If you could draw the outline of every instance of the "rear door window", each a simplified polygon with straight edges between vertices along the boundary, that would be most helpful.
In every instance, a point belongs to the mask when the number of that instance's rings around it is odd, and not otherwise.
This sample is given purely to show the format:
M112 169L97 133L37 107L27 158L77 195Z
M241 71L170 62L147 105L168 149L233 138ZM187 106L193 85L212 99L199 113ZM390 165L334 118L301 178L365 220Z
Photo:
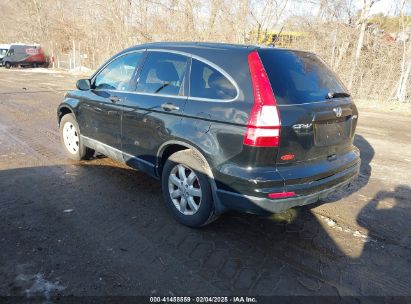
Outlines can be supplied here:
M203 62L193 58L191 67L190 86L190 97L202 98L207 99L226 100L230 100L235 98L237 94L237 90L231 81L219 71L213 67Z
M327 66L323 61L314 54L306 52L275 49L259 49L259 54L270 81L276 100L278 104L298 104L324 101L329 92L346 92L345 88L338 78Z
M181 90L183 92L183 84L188 58L185 56L177 54L164 52L150 52L145 62L139 78L136 90L137 92L154 94L173 95L179 95Z

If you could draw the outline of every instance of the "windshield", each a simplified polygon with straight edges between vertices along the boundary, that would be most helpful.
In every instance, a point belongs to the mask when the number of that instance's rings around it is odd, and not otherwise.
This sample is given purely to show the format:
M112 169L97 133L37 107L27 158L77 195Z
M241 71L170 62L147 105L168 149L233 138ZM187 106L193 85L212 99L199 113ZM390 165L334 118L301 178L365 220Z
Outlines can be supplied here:
M5 56L8 50L9 49L0 49L0 56Z
M336 75L327 67L325 63L314 54L306 52L276 49L260 49L259 54L268 76L276 99L278 104L298 104L322 101L326 99L329 93L342 92L346 92L345 88Z

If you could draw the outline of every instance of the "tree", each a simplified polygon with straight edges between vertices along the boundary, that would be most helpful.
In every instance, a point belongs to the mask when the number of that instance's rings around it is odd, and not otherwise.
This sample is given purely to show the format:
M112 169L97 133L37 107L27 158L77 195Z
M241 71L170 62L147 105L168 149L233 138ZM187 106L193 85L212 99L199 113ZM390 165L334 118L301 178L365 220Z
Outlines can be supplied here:
M372 6L380 0L363 0L363 7L361 11L360 17L357 23L360 28L360 32L358 38L356 49L353 61L351 74L348 86L348 90L352 88L354 78L356 70L357 70L362 50L364 43L364 39L367 26L367 22L369 17L369 13Z
M261 34L265 35L270 28L273 28L279 24L280 19L283 14L286 7L288 3L288 0L265 0L253 7L255 8L250 12L257 26L257 40L259 40Z
M401 102L405 102L407 95L407 89L408 81L411 70L411 47L410 30L409 26L405 26L404 18L404 11L406 0L402 0L401 7L401 16L400 20L402 29L402 33L403 53L401 65L401 73L395 95L395 99Z

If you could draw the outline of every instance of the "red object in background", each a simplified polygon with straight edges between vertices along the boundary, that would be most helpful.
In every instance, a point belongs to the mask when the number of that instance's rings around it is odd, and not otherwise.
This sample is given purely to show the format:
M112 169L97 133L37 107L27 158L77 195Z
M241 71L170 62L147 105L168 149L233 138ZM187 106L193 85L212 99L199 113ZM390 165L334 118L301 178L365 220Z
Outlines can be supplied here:
M30 56L24 61L31 62L42 63L46 62L46 60L43 49L41 47L37 48L33 47L34 48L30 48L26 49L26 54Z

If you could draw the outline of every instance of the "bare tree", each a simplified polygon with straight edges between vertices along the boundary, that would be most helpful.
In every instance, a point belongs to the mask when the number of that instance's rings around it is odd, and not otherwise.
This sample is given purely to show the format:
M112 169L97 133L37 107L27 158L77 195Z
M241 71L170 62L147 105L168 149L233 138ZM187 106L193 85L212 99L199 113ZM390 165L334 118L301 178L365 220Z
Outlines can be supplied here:
M358 21L358 24L360 28L357 44L354 57L352 66L352 70L350 78L348 85L348 89L351 89L352 87L353 82L356 70L357 70L359 61L360 59L361 53L364 43L364 39L367 26L367 22L369 17L369 13L372 6L380 0L363 0L363 8L362 8L360 17Z
M351 21L354 8L353 2L356 0L319 0L319 8L317 14L317 21L326 21L339 20L339 21L346 20L349 24Z
M258 6L251 10L251 14L257 26L257 40L259 40L261 34L265 35L271 27L272 29L279 24L281 16L282 16L286 7L288 3L288 0L263 0Z
M401 64L401 73L395 95L395 99L403 103L406 99L408 81L411 70L411 43L410 30L409 26L405 26L405 20L404 11L405 5L407 1L406 0L402 0L400 5L401 9L401 13L400 23L401 21L402 34L403 52Z
M1 43L24 42L32 42L41 43L46 51L64 63L59 67L67 67L68 57L73 57L73 40L76 56L81 55L81 65L94 68L102 63L109 57L124 48L136 44L154 41L207 41L253 43L267 36L272 31L284 27L283 32L289 32L280 46L317 52L338 74L349 86L354 97L362 99L385 100L395 97L396 100L407 101L411 75L411 40L395 39L399 35L406 38L411 34L409 18L404 13L407 0L397 0L398 6L394 16L384 17L389 19L392 24L399 20L398 29L381 34L377 24L373 24L374 30L368 28L370 9L379 0L361 0L362 5L357 27L353 27L355 0L187 0L0 0L0 15ZM18 26L10 26L15 20L19 20ZM294 9L298 7L303 8L299 12Z

